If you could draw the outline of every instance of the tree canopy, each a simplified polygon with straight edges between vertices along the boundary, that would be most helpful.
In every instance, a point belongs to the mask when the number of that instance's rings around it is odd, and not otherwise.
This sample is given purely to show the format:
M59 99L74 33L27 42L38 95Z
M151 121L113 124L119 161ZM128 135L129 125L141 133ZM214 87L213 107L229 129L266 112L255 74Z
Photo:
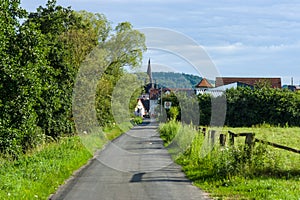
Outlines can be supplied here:
M142 58L142 54L145 49L145 41L143 35L134 29L129 22L120 23L114 29L104 15L91 13L84 11L79 12L57 5L55 0L49 0L45 7L39 6L35 12L29 13L25 10L20 8L20 2L16 0L5 0L0 3L1 8L0 15L0 90L2 94L0 98L0 152L16 155L43 142L47 136L56 138L62 135L75 133L72 107L73 89L78 72L82 64L90 54L96 51L103 59L97 66L96 62L94 66L105 72L100 81L105 80L107 84L103 84L99 93L99 100L110 102L109 96L112 92L113 87L124 72L123 66L139 67ZM109 116L102 119L103 124L107 123Z

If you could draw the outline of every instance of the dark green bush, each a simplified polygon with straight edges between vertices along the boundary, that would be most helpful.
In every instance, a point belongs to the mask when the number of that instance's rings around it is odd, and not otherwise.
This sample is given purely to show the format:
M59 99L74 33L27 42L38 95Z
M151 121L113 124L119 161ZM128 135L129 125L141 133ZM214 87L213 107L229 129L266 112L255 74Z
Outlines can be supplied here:
M136 117L133 119L133 123L136 124L142 124L143 120L143 118L141 117Z
M248 87L239 87L241 88L227 90L226 93L227 105L225 125L233 127L240 127L268 123L266 124L285 126L287 125L292 126L300 126L300 94L286 90L269 88L265 87L252 89ZM205 94L198 97L200 108L200 125L209 125L211 118L211 98L215 98Z
M100 115L103 114L100 123L105 125L113 120L110 108L112 93L115 85L124 71L123 66L138 67L142 58L142 53L145 49L144 38L143 34L133 29L130 23L126 22L118 24L113 34L109 21L103 15L84 12L76 12L69 7L65 8L56 4L56 0L48 0L45 7L40 6L37 11L29 14L24 10L20 8L20 1L12 0L5 0L0 3L1 10L0 15L0 119L0 152L15 157L31 148L43 143L46 137L58 138L63 135L76 133L72 110L73 89L80 65L96 46L102 46L102 53L108 67L105 72L112 86L104 88L105 92L102 96L106 104L102 104ZM95 62L98 68L100 63Z

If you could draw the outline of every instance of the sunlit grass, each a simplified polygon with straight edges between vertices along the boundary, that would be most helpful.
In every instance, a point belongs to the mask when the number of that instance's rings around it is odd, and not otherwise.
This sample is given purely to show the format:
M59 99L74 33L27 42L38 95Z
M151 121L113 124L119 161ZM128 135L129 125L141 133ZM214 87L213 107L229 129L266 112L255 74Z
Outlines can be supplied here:
M204 138L203 134L199 133L194 138L189 148L186 149L185 153L176 158L176 162L182 165L187 177L193 181L193 183L207 192L215 199L291 199L300 200L300 154L295 153L260 144L256 144L250 156L247 150L245 152L245 137L235 138L235 147L230 147L228 140L229 138L227 134L227 140L226 147L221 148L218 144L214 146L214 150L209 148L209 142L208 137ZM255 133L255 137L259 139L265 140L294 148L300 148L300 128L296 127L275 127L264 124L264 125L247 128L232 128L228 127L222 128L207 128L216 130L225 134L230 130L235 133ZM165 131L169 128L164 127ZM167 124L160 126L169 126Z
M17 199L15 200L24 199L46 199L57 190L59 186L63 184L73 173L76 170L88 162L89 159L92 158L93 154L97 149L101 149L108 139L111 140L120 135L125 131L116 126L112 128L107 128L102 132L101 130L91 133L78 136L73 136L62 138L60 140L45 144L37 148L32 150L25 155L21 155L19 159L16 160L0 157L0 199ZM123 125L129 130L131 125L127 123L127 126Z
M30 154L24 155L17 160L13 161L3 160L0 169L0 199L46 199L51 193L55 192L59 185L63 184L66 179L70 177L74 170L85 164L92 156L86 148L82 144L78 136L74 136L72 137L68 137L44 146L36 152L32 151Z

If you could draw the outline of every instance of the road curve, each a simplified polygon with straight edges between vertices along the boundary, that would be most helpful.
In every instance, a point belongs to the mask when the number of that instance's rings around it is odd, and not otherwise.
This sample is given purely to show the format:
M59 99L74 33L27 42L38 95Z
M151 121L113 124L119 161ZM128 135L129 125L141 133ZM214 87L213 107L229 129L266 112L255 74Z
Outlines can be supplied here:
M163 143L157 132L157 123L144 122L141 126L137 126L109 144L100 152L98 153L92 161L69 181L58 190L56 194L52 195L49 199L54 200L58 200L62 199L69 200L200 200L209 198L201 190L191 184L182 172L180 166L173 163L170 156L167 151L163 146Z

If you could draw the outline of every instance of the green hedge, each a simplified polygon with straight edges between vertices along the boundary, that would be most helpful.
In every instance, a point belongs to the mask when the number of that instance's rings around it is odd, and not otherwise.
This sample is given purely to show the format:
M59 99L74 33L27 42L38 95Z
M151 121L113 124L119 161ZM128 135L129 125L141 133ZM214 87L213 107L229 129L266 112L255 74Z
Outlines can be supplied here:
M286 126L300 126L300 93L292 92L287 90L268 88L269 87L257 88L241 87L236 89L230 89L226 91L227 107L225 125L233 127L240 127L266 123L273 125ZM199 95L200 113L200 125L210 125L211 107L211 97L206 94L204 95Z

